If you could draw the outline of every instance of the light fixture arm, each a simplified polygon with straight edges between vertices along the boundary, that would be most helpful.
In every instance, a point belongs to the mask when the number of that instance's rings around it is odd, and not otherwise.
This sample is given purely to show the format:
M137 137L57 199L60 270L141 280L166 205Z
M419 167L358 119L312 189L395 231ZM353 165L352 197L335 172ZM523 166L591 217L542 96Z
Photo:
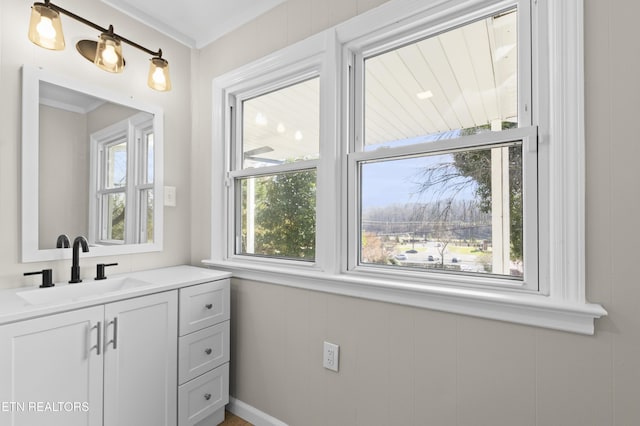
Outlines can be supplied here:
M116 33L113 30L113 26L111 25L106 29L86 19L50 2L50 0L45 0L44 3L34 3L35 5L39 4L47 7L65 15L71 18L97 30L103 33L107 33L112 36L129 45L145 52L150 55L160 58L162 57L162 50L155 51L151 50Z

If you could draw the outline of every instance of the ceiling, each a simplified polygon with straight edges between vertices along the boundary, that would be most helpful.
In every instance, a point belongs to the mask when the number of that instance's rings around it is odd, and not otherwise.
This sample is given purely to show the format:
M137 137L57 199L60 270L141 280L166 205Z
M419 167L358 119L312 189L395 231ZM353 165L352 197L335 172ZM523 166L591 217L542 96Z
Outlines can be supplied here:
M39 98L40 104L81 114L85 114L97 108L106 102L104 99L97 98L90 95L50 83L42 81L40 81L39 90L40 97Z
M182 1L168 0L102 0L102 2L115 8L141 22L163 33L192 48L201 48L209 44L227 33L261 15L286 0L186 0Z
M518 72L517 43L517 19L515 9L488 17L365 60L364 85L364 134L365 150L376 149L433 140L442 137L456 137L464 129L476 129L483 126L498 130L506 123L517 123ZM257 167L302 159L317 158L321 141L319 117L320 97L319 79L315 78L244 101L242 127L245 167ZM200 8L212 12L199 15L221 16L219 11L228 8L215 0ZM196 7L201 0L188 0L181 19L175 19L176 23L189 22L188 10ZM265 7L281 0L253 0L253 6ZM137 7L151 11L150 0L138 0ZM61 99L51 93L47 97L56 98L58 104L75 104L71 99ZM91 108L95 99L81 99L86 103L80 109ZM232 5L247 4L251 0L235 0ZM111 3L125 3L133 0L102 0ZM201 35L196 44L215 36L211 33L206 38ZM252 7L254 15L261 8ZM154 0L158 2L170 4L167 0Z
M518 122L518 95L517 18L515 10L509 10L370 58L365 61L364 84L364 135L365 151L432 141L459 136L461 132L480 131L485 129L498 130ZM243 132L244 167L259 167L302 159L317 158L321 142L319 130L319 84L314 79L243 101Z

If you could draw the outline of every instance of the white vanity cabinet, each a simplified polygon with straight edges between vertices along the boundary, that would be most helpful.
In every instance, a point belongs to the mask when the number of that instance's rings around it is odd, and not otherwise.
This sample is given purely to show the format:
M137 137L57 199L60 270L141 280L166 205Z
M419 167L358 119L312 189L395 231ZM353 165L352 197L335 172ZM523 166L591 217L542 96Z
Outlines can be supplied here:
M177 368L177 346L175 337L177 333L177 291L170 291L137 298L129 299L105 305L104 360L104 426L174 426L177 413L175 395Z
M210 426L220 424L224 419L224 408L229 400L230 319L230 279L223 279L180 289L179 297L180 313L179 331L178 412L178 426Z
M0 411L0 424L5 426L102 426L103 364L101 334L104 321L104 308L100 306L0 326L0 404L5 404ZM80 407L59 407L59 402L84 403L88 404Z
M177 385L177 290L173 290L13 323L0 326L0 405L0 425L9 426L174 426L177 417L175 390Z

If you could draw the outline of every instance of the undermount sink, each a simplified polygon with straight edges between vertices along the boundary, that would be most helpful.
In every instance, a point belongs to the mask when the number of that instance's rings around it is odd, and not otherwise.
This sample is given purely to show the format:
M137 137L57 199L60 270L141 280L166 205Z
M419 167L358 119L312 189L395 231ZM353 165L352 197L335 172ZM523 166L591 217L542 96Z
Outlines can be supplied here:
M64 284L49 288L29 290L16 293L15 294L29 304L36 305L88 299L105 295L111 293L135 289L142 287L150 286L150 283L126 277L114 278L98 281L87 281L76 284Z

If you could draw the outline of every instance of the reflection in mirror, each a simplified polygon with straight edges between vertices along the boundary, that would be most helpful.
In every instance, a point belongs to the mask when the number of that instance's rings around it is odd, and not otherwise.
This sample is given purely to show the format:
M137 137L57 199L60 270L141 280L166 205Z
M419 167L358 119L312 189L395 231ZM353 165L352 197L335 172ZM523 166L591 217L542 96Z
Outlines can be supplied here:
M55 249L57 237L62 233L72 237L82 235L87 237L92 247L87 255L96 256L162 250L162 209L154 201L162 198L162 110L111 92L48 74L42 70L24 66L23 71L23 261L50 260L70 257L70 249Z

